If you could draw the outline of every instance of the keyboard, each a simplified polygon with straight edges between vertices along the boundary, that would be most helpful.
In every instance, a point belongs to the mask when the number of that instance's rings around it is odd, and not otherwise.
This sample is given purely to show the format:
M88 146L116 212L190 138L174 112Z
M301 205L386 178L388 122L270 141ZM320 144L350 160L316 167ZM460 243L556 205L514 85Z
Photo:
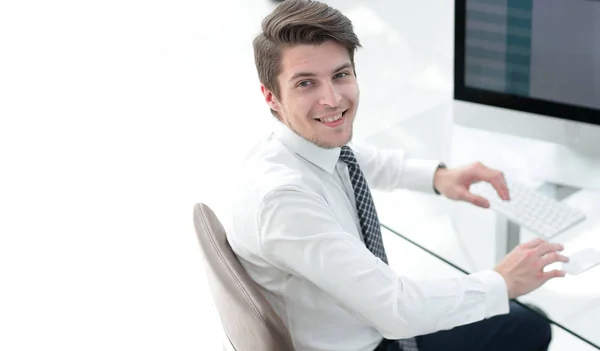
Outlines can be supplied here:
M488 182L479 182L471 185L470 191L475 194L480 195L487 199L490 203L490 208L502 214L515 223L537 234L545 239L549 239L561 233L567 229L584 220L585 216L582 212L556 200L544 194L539 191L515 181L507 180L511 201L505 201L500 198L494 188Z

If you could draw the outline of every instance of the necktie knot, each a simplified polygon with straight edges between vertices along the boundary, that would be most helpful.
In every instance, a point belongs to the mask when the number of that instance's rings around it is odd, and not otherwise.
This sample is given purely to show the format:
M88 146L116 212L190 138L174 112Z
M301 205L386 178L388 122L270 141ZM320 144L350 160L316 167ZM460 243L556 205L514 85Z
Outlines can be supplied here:
M351 148L347 146L343 146L342 145L340 154L339 159L347 164L347 165L352 166L357 166L358 162Z

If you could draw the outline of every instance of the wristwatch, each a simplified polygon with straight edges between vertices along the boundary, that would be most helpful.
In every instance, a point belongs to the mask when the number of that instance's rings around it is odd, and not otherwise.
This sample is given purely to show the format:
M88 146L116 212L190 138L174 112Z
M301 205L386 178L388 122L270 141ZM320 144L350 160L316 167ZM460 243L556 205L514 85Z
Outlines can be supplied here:
M440 163L436 169L436 171L435 173L434 171L434 175L437 171L437 170L442 169L447 169L447 167L445 163L441 162ZM435 182L434 185L434 190L437 195L441 195L441 194L435 187ZM435 180L435 177L434 178Z

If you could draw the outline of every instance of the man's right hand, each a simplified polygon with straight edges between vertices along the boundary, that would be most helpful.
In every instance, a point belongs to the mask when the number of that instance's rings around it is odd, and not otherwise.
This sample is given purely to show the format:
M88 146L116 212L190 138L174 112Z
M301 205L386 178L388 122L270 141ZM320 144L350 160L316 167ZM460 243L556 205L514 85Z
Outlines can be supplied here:
M544 268L550 264L557 262L568 262L568 258L558 253L564 249L561 244L550 243L538 238L529 242L521 244L511 251L494 269L503 276L506 282L508 290L508 297L511 299L528 293L536 289L552 278L560 277L564 277L565 272L561 270L553 270L545 272Z

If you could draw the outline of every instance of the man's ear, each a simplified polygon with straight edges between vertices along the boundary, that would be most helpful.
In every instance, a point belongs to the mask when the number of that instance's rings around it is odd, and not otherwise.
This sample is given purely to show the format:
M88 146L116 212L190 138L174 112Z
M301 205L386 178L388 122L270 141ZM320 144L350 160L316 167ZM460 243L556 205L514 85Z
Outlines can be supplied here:
M261 91L263 94L266 102L272 110L277 111L279 111L279 103L273 92L268 89L263 85L261 83Z

